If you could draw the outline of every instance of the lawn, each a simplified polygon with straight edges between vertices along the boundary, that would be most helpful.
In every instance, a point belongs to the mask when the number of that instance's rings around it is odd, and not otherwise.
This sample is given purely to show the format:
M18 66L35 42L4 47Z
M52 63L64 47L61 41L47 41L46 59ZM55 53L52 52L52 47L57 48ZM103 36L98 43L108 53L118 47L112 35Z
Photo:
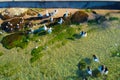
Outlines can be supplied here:
M87 31L88 35L87 37L78 39L76 38L73 40L69 39L68 40L66 36L65 39L61 39L61 40L49 45L49 44L44 45L45 43L50 41L54 39L53 34L49 34L38 37L35 39L39 39L42 41L37 42L33 40L29 43L27 48L23 49L19 48L13 48L9 50L4 48L0 43L0 54L2 54L0 57L0 80L82 80L82 77L85 76L91 80L120 80L120 57L114 56L116 57L112 57L112 52L117 51L117 50L120 45L120 37L119 39L120 33L120 26L119 20L112 20L110 21L105 23L99 24L86 24L76 25L72 25L72 28L76 29L75 34L79 34L79 32L83 30ZM79 70L77 66L80 60L84 60L86 62L86 66L90 65L89 66L93 69L91 70L95 70L97 69L99 65L104 64L108 67L109 72L107 76L101 76L97 77L95 76L91 77L86 74L86 68L81 71ZM48 46L48 48L47 49L43 49L40 53L44 54L43 55L43 56L36 60L35 62L31 63L30 60L32 56L31 55L31 50L35 48L37 46ZM97 55L100 60L100 63L97 63L92 60L92 56L93 54ZM64 41L68 41L64 43L67 43L63 45ZM55 40L59 39L58 38L55 37Z

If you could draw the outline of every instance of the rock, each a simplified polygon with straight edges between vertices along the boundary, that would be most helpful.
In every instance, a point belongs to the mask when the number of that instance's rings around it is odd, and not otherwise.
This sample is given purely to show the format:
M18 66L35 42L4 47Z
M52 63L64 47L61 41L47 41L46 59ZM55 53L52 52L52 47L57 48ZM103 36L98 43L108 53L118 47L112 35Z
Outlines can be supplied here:
M77 23L77 24L85 22L88 20L88 14L82 11L77 11L72 15L71 20L72 23Z
M12 18L14 19L10 19L9 21L4 21L1 25L1 29L7 32L14 32L21 31L27 27L25 26L29 26L32 27L32 23L29 25L30 22L26 20L24 20L21 18ZM22 21L24 23L19 23Z
M28 10L27 10L26 14L32 16L37 15L39 13L31 9ZM39 14L39 16L40 16L40 15Z
M3 10L0 9L1 14L0 15L2 19L9 19L16 16L23 16L24 14L28 9L26 8L8 8L6 9L1 9Z

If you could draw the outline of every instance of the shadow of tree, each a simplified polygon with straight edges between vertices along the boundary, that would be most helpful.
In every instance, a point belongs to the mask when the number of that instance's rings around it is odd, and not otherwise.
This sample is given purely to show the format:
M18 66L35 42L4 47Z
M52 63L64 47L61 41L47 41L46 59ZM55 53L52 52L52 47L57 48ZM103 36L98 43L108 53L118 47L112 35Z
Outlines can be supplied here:
M25 19L30 21L33 20L40 20L44 18L34 17L29 17L31 18L29 18Z
M49 22L49 20L44 20L40 22L40 24L44 24Z
M44 31L41 32L37 35L42 36L47 34L48 33Z
M87 64L90 65L92 61L91 59L86 57L86 58L81 59L76 66L77 66L77 70L74 72L76 72L76 76L69 76L68 75L67 80L85 80L83 79L87 80L88 76L89 77L91 76L87 73L86 68ZM93 72L96 74L97 74L97 69ZM92 78L94 78L93 76ZM99 72L99 71L98 70L98 72Z
M93 71L93 76L96 78L101 76L101 73L100 72L96 67Z
M109 76L105 75L104 74L103 80L107 80L107 77Z
M76 72L77 76L82 79L89 76L90 75L88 75L86 70L79 70L79 68Z
M74 37L70 37L66 39L74 41L76 39Z
M84 61L89 65L91 64L92 60L91 59L86 57L85 59L84 57Z
M80 39L82 37L78 34L74 34L73 37L77 39Z
M77 64L78 70L76 71L77 76L82 79L86 78L86 77L89 77L89 75L87 74L87 72L85 68L86 68L86 64L90 64L91 62L89 62L88 60L91 60L88 58L83 59ZM87 63L86 63L87 62ZM88 62L89 62L89 63Z
M41 17L32 17L25 19L30 21L33 20L40 20L45 19L50 17L51 16L46 17L48 16L44 15Z
M69 77L65 78L65 80L83 80L77 76L67 76Z
M100 71L96 68L93 70L93 78L103 77L102 78L103 80L107 80L107 77L109 76L105 75L101 75Z

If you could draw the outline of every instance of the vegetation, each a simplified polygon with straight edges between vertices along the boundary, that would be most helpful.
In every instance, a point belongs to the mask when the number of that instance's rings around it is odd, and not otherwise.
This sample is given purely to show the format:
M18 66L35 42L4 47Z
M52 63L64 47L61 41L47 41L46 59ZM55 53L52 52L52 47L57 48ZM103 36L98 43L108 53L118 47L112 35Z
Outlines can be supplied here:
M101 77L101 74L99 70L98 69L94 69L93 72L93 76L97 78Z
M2 52L0 52L0 56L1 56L5 53Z
M16 47L25 48L28 44L28 40L27 42L28 38L26 34L25 36L25 34L20 32L21 33L15 33L4 37L1 42L5 48L10 49Z
M35 48L33 49L31 53L32 57L30 60L31 64L32 63L39 59L43 56L43 52L42 54L41 52L44 48L40 46L41 47Z
M92 12L92 9L85 9L85 11L89 13L90 12Z
M111 21L115 20L119 20L119 18L117 17L110 17L109 20Z
M12 68L15 67L14 63L5 63L7 64L0 65L0 77L10 77L16 74L16 73L19 69L18 68L20 67L16 68Z
M86 62L83 60L81 60L78 64L79 71L80 70L82 70L86 68Z
M120 57L120 46L118 46L118 48L116 50L112 51L112 56L114 57L117 56L115 57Z
M97 22L93 19L94 20L89 20L88 23L91 24L96 24Z
M20 35L22 34L17 33L9 35L3 38L2 43L4 43L3 46L0 45L0 50L4 52L4 56L0 56L0 79L3 80L82 80L84 76L85 77L86 77L90 80L119 80L120 78L120 71L119 73L120 67L120 58L118 57L111 57L111 54L115 54L119 53L120 49L116 44L120 45L120 37L119 39L120 32L119 28L120 28L119 24L120 25L119 21L114 22L114 21L109 22L109 20L106 25L102 24L94 24L94 20L92 24L92 22L88 22L88 24L74 25L72 26L67 24L57 25L52 26L53 30L54 31L50 34L44 33L44 32L32 35L31 33L30 38L25 34ZM108 75L101 75L99 71L98 70L98 66L102 65L100 64L103 64L108 67L109 72ZM75 39L74 35L75 35L79 34L82 30L87 32L87 37L83 38ZM86 71L86 66L90 66L93 71L93 77L89 76ZM92 56L93 54L97 55L100 61L100 63L99 63L92 61ZM3 47L4 45L8 48L10 48L15 47L14 49L8 50ZM23 48L25 49L17 48L16 47L24 46L22 47L24 47L25 45L29 47ZM28 44L27 40L30 40L29 44Z
M39 51L40 53L43 49L43 47L40 47L33 49L31 53L32 56L35 56L39 54Z
M31 59L30 60L31 64L32 63L39 59L43 56L43 53L37 52L39 53L32 54L34 53L30 53L33 55Z
M42 57L41 56L41 55L39 56L35 56L41 54L42 51L43 50L44 50L46 45L49 46L56 43L57 42L63 42L60 44L65 45L67 42L67 38L69 38L73 37L73 35L75 32L75 28L73 28L63 25L59 26L58 24L58 26L54 26L54 30L52 34L50 34L56 37L54 37L50 40L44 44L42 45L44 46L38 46L38 48L34 48L31 52L31 55L35 57L34 58L32 57L30 61L33 62ZM38 34L40 35L43 33L39 34L41 33ZM47 36L49 36L48 34ZM43 53L42 55L43 56Z

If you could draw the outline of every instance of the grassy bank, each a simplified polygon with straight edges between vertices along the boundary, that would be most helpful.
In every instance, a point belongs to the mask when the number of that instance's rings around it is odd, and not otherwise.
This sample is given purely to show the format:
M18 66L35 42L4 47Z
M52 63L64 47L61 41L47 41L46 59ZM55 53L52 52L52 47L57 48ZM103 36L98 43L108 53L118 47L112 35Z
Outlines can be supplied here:
M113 56L113 54L119 53L120 39L119 37L120 33L120 26L119 20L113 20L108 22L100 24L90 24L72 25L74 26L70 27L75 29L75 31L72 31L76 34L79 34L80 31L87 31L88 35L87 37L73 40L67 39L67 38L71 37L72 34L69 33L70 30L57 34L57 36L53 35L54 34L48 35L38 36L35 40L31 40L27 47L24 49L18 48L14 48L10 50L5 49L1 44L0 47L0 51L2 55L0 57L0 80L82 80L82 77L85 76L89 78L89 80L102 80L106 78L106 80L120 80L120 57L118 56ZM85 61L86 66L91 66L92 70L95 71L98 67L99 65L104 64L108 67L109 72L107 76L96 76L90 77L86 72L86 68L83 68L82 72L78 69L78 65L81 60ZM47 42L48 48L44 49L40 52L45 56L41 56L43 57L37 59L34 63L31 63L30 60L32 56L36 56L36 54L31 55L31 50L32 50L37 46L43 46ZM92 56L93 54L97 55L100 60L100 63L96 63L92 60ZM66 34L68 36L61 36L61 34L64 35ZM36 42L39 38L40 40L41 41L37 42ZM64 44L66 45L62 45L62 40ZM63 41L67 41L67 43L65 42Z

